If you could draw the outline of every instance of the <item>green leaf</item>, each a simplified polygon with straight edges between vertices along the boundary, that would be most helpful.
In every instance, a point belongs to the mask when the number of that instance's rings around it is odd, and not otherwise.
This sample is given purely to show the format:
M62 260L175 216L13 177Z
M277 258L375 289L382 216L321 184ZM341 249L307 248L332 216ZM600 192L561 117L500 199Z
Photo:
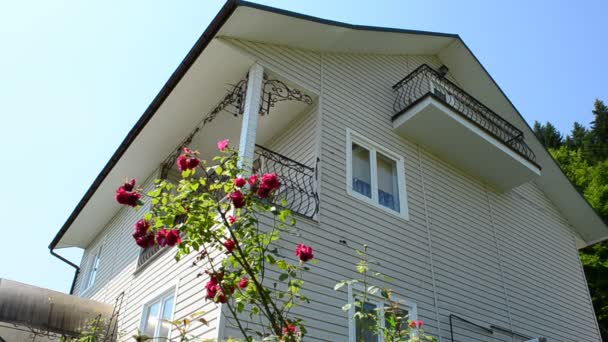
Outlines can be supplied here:
M345 281L342 281L338 283L334 286L334 290L337 291L347 284Z
M347 311L351 309L352 305L353 304L350 303L343 305L342 308L343 311Z
M288 279L289 275L285 273L281 273L283 274L280 274L279 279L279 281L286 281L284 280Z

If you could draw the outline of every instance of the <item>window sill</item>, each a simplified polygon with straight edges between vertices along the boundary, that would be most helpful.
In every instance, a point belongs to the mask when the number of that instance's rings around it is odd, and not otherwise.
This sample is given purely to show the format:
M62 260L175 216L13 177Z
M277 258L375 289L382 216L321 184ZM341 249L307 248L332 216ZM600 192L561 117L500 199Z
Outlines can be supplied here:
M385 212L395 216L406 221L409 221L409 214L406 212L398 212L394 210L387 207L381 205L370 198L356 192L349 188L347 188L347 194L356 199L366 204L371 206L376 209L379 209Z

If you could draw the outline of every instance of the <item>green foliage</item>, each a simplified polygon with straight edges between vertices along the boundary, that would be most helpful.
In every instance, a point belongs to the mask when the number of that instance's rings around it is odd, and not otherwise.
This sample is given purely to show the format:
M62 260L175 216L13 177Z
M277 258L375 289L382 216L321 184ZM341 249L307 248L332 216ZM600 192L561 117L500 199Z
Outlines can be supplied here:
M563 135L557 130L555 126L548 122L544 125L543 125L537 121L535 121L533 128L535 134L544 146L551 148L559 148L563 143Z
M355 250L361 259L356 263L356 268L359 278L341 281L334 286L334 290L338 291L345 286L353 286L353 304L347 303L341 309L346 312L353 312L352 316L357 327L365 326L372 334L382 336L385 342L418 342L422 341L437 342L436 338L426 334L422 328L422 321L411 321L402 307L402 303L393 297L393 293L390 288L380 287L372 284L372 282L386 281L391 279L371 269L375 262L370 260L366 244L362 250ZM372 300L385 302L384 307L370 310L364 304Z
M282 233L291 231L296 222L289 210L277 208L272 201L272 191L269 196L256 194L256 187L263 187L260 182L238 188L234 180L246 172L239 167L237 153L231 149L227 149L209 163L202 159L197 167L183 171L178 184L167 180L157 180L155 189L148 193L152 209L143 217L151 223L151 234L163 229L179 230L181 238L175 258L179 260L192 253L197 254L195 266L203 268L201 274L210 276L206 288L207 299L217 303L224 303L230 313L229 323L239 330L247 342L255 340L297 342L307 333L302 320L292 315L291 311L296 305L310 302L302 292L304 274L308 269L304 262L294 263L284 258L275 247ZM181 334L181 341L189 341L185 334L192 320L182 319L171 323ZM247 314L252 321L263 323L260 329L243 322ZM193 159L198 153L184 149ZM139 335L133 338L143 340L148 337ZM231 196L238 193L241 199L237 200ZM273 273L279 274L275 279Z
M596 100L594 104L594 119L589 130L576 121L571 132L563 146L550 145L545 138L539 140L548 147L550 152L568 178L576 186L591 205L604 219L608 219L608 108L601 100ZM604 241L581 250L579 254L584 268L594 307L604 340L608 340L608 242ZM535 132L543 132L541 124L538 130L535 123Z

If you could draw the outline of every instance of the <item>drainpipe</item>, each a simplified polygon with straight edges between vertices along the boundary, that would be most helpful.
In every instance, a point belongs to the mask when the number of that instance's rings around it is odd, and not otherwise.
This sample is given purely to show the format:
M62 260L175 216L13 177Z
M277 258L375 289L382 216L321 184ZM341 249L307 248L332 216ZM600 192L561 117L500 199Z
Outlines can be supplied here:
M72 295L74 291L77 277L80 272L80 267L55 252L54 249L55 246L51 245L49 247L51 255L52 255L56 257L71 266L75 268L75 271L72 283L69 294Z

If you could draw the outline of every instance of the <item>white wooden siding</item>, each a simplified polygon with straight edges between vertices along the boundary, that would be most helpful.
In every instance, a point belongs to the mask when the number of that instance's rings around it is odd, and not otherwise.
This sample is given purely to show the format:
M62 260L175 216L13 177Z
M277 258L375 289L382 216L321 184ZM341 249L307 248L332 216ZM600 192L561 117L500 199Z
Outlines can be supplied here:
M358 276L353 268L357 260L353 249L368 243L371 258L379 263L378 270L396 280L390 285L399 297L417 302L419 318L425 321L427 331L449 341L449 314L456 314L485 326L496 325L532 336L545 336L551 341L600 341L581 267L568 224L535 183L530 183L503 194L497 193L475 179L393 132L391 121L394 96L391 86L423 62L437 68L442 62L434 56L413 56L321 53L225 38L226 42L252 56L263 66L296 84L321 94L318 109L298 118L288 131L271 142L269 147L312 166L318 154L320 158L320 222L300 219L298 225L300 235L284 235L280 251L292 259L295 244L302 242L312 245L319 262L306 277L305 293L313 300L310 308L299 308L293 312L304 318L309 329L309 341L348 341L348 320L340 308L348 301L346 292L331 289L337 281ZM133 331L139 319L145 294L163 286L157 275L175 275L180 281L176 308L181 315L211 306L202 299L203 280L194 278L186 260L176 266L169 251L138 275L132 276L138 252L130 237L132 226L138 217L131 211L121 211L108 225L105 251L114 250L112 262L102 259L97 285L87 295L107 301L124 289L128 289L128 303L133 306L125 312L124 330ZM345 193L346 128L350 128L378 143L402 154L404 159L410 220L404 220L353 198ZM521 341L506 334L496 333L492 335L455 321L454 341ZM228 327L225 336L238 335L236 331ZM101 235L86 251L95 249ZM87 263L88 253L84 253L83 264ZM200 331L207 336L213 335L208 331Z

